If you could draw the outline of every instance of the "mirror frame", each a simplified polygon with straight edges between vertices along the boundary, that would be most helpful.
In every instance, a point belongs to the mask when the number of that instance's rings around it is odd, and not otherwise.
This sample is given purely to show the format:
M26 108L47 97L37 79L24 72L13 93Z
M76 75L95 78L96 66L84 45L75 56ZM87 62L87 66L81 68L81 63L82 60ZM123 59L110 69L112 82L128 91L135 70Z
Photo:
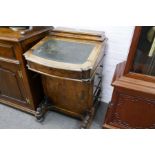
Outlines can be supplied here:
M125 68L124 73L125 76L138 79L150 82L155 82L155 76L148 75L137 73L131 72L132 67L134 60L134 59L136 55L138 45L140 38L142 27L143 26L136 26L134 30L133 36L131 44L129 51L129 53L127 59Z

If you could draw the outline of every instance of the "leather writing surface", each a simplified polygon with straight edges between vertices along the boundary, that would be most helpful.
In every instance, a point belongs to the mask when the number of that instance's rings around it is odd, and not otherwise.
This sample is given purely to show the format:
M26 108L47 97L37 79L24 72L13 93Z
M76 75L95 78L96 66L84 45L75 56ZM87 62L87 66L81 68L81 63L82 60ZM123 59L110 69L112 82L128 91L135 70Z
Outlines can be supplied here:
M95 44L91 43L82 43L69 41L65 41L61 40L52 39L43 43L43 44L33 51L33 54L43 58L55 61L68 63L81 64L85 62L88 58L91 53L95 47Z

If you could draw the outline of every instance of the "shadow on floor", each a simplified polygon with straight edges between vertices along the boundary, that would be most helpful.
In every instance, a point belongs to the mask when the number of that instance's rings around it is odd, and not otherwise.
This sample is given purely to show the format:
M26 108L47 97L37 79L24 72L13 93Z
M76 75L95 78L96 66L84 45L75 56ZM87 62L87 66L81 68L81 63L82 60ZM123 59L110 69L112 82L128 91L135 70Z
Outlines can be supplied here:
M46 116L45 120L41 123L36 121L34 116L31 115L15 109L2 104L0 104L0 128L3 129L77 129L80 127L81 121L76 119L56 112L50 111ZM99 108L98 109L95 117L90 128L93 129L100 129L104 120L105 115L107 110L108 104L104 103L101 103Z

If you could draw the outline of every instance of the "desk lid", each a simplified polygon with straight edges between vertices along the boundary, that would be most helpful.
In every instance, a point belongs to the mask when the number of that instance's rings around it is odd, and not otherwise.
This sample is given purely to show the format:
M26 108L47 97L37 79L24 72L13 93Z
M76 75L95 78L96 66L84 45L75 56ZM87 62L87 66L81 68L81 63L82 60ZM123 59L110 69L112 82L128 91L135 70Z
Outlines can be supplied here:
M87 43L75 41L58 39L54 38L49 38L48 36L48 40L44 41L40 46L33 50L33 55L49 60L55 61L63 63L81 64L85 63L87 60L92 51L95 49L96 44L94 43Z
M64 32L64 33L57 30L54 30L51 34L43 39L37 44L33 47L27 52L24 55L27 61L34 62L34 63L53 68L75 71L83 71L87 70L92 69L96 61L102 50L103 44L104 39L105 41L105 37L103 40L103 37L100 33L100 36L102 36L102 41L98 40L99 36L98 33L95 37L95 33L93 31L93 34L87 32L85 35L83 32L83 34L75 32L75 34L74 35L73 31L69 32ZM93 35L93 40L92 38Z

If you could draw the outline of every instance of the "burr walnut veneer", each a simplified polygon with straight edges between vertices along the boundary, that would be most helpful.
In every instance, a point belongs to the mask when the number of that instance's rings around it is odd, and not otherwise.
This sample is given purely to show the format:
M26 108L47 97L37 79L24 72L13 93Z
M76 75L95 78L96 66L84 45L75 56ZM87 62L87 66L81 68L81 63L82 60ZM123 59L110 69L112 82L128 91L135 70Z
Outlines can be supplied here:
M99 97L101 94L102 74L104 50L106 39L104 33L94 32L85 32L62 29L56 29L51 32L51 35L47 36L34 46L27 52L24 55L27 61L29 69L40 74L41 74L42 80L45 96L45 100L40 106L37 111L37 118L40 119L42 118L47 110L56 110L65 114L79 118L84 120L82 127L85 128L89 126L95 112L95 110L99 102Z

